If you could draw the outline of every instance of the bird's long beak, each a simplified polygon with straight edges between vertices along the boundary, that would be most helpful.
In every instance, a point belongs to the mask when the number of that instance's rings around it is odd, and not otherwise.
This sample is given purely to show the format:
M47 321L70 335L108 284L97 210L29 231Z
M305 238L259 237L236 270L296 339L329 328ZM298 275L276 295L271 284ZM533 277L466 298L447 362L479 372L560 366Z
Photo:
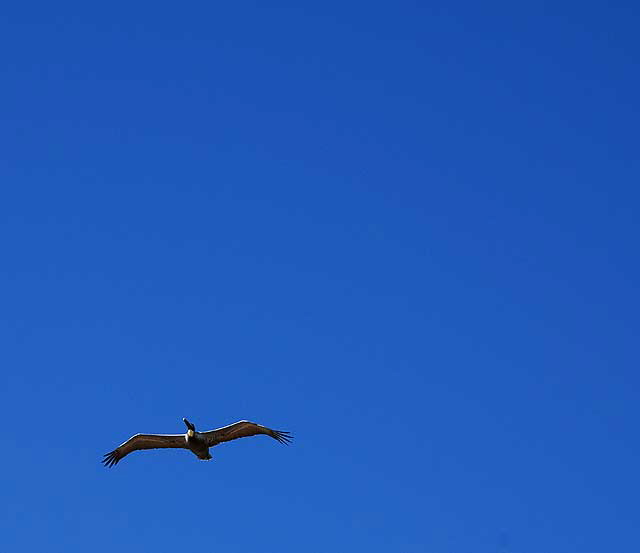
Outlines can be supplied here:
M195 426L191 423L185 418L183 418L183 421L189 430L195 431Z

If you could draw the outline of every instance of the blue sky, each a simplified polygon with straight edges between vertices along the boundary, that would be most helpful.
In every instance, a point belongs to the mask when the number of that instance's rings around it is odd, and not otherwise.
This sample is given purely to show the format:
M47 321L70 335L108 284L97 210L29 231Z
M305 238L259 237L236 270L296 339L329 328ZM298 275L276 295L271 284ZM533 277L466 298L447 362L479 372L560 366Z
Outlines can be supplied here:
M0 36L4 57L1 97L0 413L4 424L0 551L34 552L173 551L196 547L225 552L582 553L638 551L638 319L639 81L637 75L639 9L631 2L450 3L400 2L247 3L21 3L3 8ZM204 430L245 418L294 433L297 441L288 448L261 436L215 447L212 462L201 462L182 450L135 453L111 471L101 467L100 457L135 432L182 433L184 416Z

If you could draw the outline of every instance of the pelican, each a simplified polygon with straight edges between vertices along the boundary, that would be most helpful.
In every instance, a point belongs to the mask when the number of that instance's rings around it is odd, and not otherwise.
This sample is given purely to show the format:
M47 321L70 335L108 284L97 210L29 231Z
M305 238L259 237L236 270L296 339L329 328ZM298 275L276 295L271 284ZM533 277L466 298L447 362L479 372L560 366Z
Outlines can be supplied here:
M185 434L160 435L154 434L136 434L112 451L104 455L103 462L106 467L112 467L128 454L138 450L165 448L171 448L188 449L201 460L208 460L212 458L209 452L209 448L225 442L239 438L262 434L268 435L281 443L289 445L293 436L288 432L274 430L253 422L242 420L214 430L203 432L196 432L195 426L185 418L182 419L188 429Z

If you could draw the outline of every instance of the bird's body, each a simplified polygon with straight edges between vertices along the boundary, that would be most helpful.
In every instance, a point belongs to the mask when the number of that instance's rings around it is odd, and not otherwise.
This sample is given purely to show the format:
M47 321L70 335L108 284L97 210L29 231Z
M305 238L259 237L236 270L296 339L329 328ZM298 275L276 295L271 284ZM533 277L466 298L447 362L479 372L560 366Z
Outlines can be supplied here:
M128 454L138 450L164 448L188 449L202 460L211 460L209 448L224 442L239 438L262 434L268 435L281 443L288 444L291 440L291 435L287 432L273 430L266 427L249 421L243 420L221 428L205 432L196 432L194 425L184 418L183 420L187 426L187 432L183 434L164 435L150 434L136 434L117 448L104 456L103 462L105 466L112 467Z
M185 435L185 439L188 449L192 451L199 459L204 460L209 460L212 458L209 452L209 447L207 444L205 439L193 430L189 429Z

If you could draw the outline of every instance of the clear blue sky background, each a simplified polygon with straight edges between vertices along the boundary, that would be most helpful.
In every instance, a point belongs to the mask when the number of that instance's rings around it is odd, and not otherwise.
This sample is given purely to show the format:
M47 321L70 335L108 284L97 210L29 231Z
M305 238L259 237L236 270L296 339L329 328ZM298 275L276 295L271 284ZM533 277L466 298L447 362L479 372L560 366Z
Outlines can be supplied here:
M0 24L2 52L1 121L0 413L2 420L0 550L7 553L217 550L221 552L582 553L639 551L638 250L639 11L636 2L339 2L22 2L3 7ZM296 442L288 448L262 436L216 447L213 462L203 463L184 451L137 452L110 471L100 465L101 456L135 432L183 432L182 416L207 429L246 418L295 433Z

